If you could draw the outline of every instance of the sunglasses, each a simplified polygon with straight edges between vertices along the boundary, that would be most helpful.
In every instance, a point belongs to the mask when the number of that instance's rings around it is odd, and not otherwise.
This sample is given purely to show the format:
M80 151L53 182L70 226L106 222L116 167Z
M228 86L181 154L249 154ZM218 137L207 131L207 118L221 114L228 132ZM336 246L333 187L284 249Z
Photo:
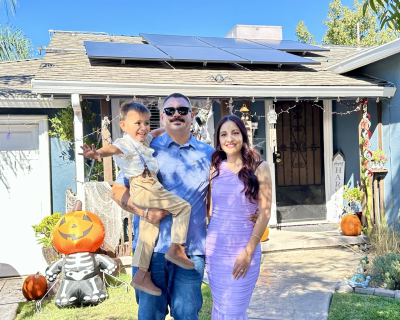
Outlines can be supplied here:
M188 114L191 110L189 107L182 107L184 106L176 108L170 107L164 108L163 111L167 116L173 116L177 110L178 114L183 116Z

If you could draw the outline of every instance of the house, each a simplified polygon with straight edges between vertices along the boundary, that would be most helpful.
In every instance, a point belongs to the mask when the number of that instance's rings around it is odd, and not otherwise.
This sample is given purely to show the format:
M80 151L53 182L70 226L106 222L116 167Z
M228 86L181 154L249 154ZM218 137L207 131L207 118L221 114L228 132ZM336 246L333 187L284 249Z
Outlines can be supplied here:
M114 36L102 33L53 31L49 45L43 58L30 61L1 63L12 70L0 69L0 96L14 90L25 90L36 107L28 110L27 103L13 98L0 99L2 115L0 119L3 137L8 133L8 113L13 120L22 114L35 114L40 130L31 134L43 147L44 158L41 170L47 171L43 179L33 179L42 181L43 189L39 189L33 181L27 182L28 189L46 204L27 205L30 211L40 207L42 217L51 213L50 179L53 183L52 194L63 194L73 183L79 199L84 200L84 159L76 155L82 142L83 133L81 99L89 99L97 105L101 118L116 119L122 102L136 98L146 103L159 104L163 98L174 92L180 92L196 100L197 105L206 105L208 100L212 102L212 119L215 126L223 116L229 114L229 106L239 115L241 106L246 105L250 111L253 144L270 164L273 181L273 204L270 225L290 221L326 220L330 214L327 210L332 199L332 157L339 149L343 150L347 144L341 141L358 141L358 132L343 137L345 127L340 122L358 116L356 112L346 114L355 107L357 98L370 98L369 109L376 110L376 99L394 97L396 90L395 84L359 72L339 74L328 69L334 65L368 50L364 48L333 46L308 46L279 40L281 33L275 28L263 29L258 26L252 26L244 31L252 44L257 37L269 45L295 45L297 49L284 49L262 48L288 60L282 61L273 59L268 63L250 63L243 58L219 62L205 58L189 61L165 58L141 60L118 57L97 56L92 52L88 54L90 44L100 43L101 49L105 46L133 47L151 49L145 36ZM70 172L65 180L49 168L58 156L48 152L49 139L45 134L47 123L38 121L55 112L53 108L66 107L70 102L74 111L75 157L73 178ZM18 217L28 210L23 205L27 190L19 201L12 204L14 230L18 229L19 224L30 225L37 223L39 219L21 222ZM276 126L269 123L267 115L273 109L280 114ZM111 130L112 140L121 134L117 121L112 121ZM29 226L24 231L24 242L34 247L34 237L28 236L31 231ZM242 26L236 26L228 36L235 39L235 34L240 34ZM152 109L152 121L156 124L159 118L159 110ZM167 51L172 49L175 39L166 37ZM2 244L15 233L0 236ZM25 151L31 149L30 144L18 147ZM1 192L2 201L7 201L6 192ZM55 189L55 181L69 181L59 185ZM268 30L272 30L274 41L269 39ZM346 112L342 118L332 112ZM347 165L345 179L349 178L349 170ZM4 256L9 259L12 249ZM15 266L17 273L25 273ZM8 143L5 137L0 144ZM214 41L220 37L202 41ZM187 51L178 48L177 53ZM112 180L109 174L104 180ZM347 161L350 156L344 151ZM109 163L108 172L113 171ZM262 35L258 34L257 28L262 31ZM198 38L187 37L194 41ZM11 77L17 80L6 80Z

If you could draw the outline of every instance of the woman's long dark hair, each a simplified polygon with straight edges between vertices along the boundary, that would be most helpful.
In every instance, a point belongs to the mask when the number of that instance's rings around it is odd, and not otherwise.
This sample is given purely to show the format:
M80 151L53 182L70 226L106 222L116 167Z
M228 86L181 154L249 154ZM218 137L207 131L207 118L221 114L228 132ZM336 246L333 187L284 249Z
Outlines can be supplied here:
M219 167L221 162L227 158L226 153L221 148L220 137L219 139L221 126L228 121L233 121L239 128L243 138L243 145L241 151L243 162L243 166L238 174L239 179L243 182L244 188L242 191L251 203L257 202L258 200L259 183L255 173L257 167L261 164L262 160L258 152L254 149L250 149L249 145L249 141L246 128L240 118L235 115L229 115L222 118L217 127L215 138L215 146L216 150L212 155L212 159L211 168L215 168L215 173L212 178L219 176L220 172Z

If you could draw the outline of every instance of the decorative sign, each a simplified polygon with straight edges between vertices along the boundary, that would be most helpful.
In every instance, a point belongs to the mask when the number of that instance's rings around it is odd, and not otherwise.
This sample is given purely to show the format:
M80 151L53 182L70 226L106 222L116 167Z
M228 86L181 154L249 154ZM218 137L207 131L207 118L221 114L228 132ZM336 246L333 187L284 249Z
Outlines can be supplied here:
M273 105L272 109L268 112L267 117L267 121L268 119L269 124L276 124L277 118L277 114L275 110L275 105Z
M331 187L332 195L328 205L328 215L327 220L333 223L339 223L341 219L343 202L344 177L345 165L345 157L341 152L337 152L333 157L332 170Z

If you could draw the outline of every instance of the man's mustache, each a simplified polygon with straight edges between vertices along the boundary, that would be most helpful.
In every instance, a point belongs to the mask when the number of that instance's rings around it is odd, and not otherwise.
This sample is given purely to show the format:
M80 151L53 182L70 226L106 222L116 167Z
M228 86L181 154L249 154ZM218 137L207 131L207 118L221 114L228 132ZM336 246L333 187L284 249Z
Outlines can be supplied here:
M171 123L178 121L182 122L183 124L185 121L185 120L181 118L174 118L170 120L170 124Z

